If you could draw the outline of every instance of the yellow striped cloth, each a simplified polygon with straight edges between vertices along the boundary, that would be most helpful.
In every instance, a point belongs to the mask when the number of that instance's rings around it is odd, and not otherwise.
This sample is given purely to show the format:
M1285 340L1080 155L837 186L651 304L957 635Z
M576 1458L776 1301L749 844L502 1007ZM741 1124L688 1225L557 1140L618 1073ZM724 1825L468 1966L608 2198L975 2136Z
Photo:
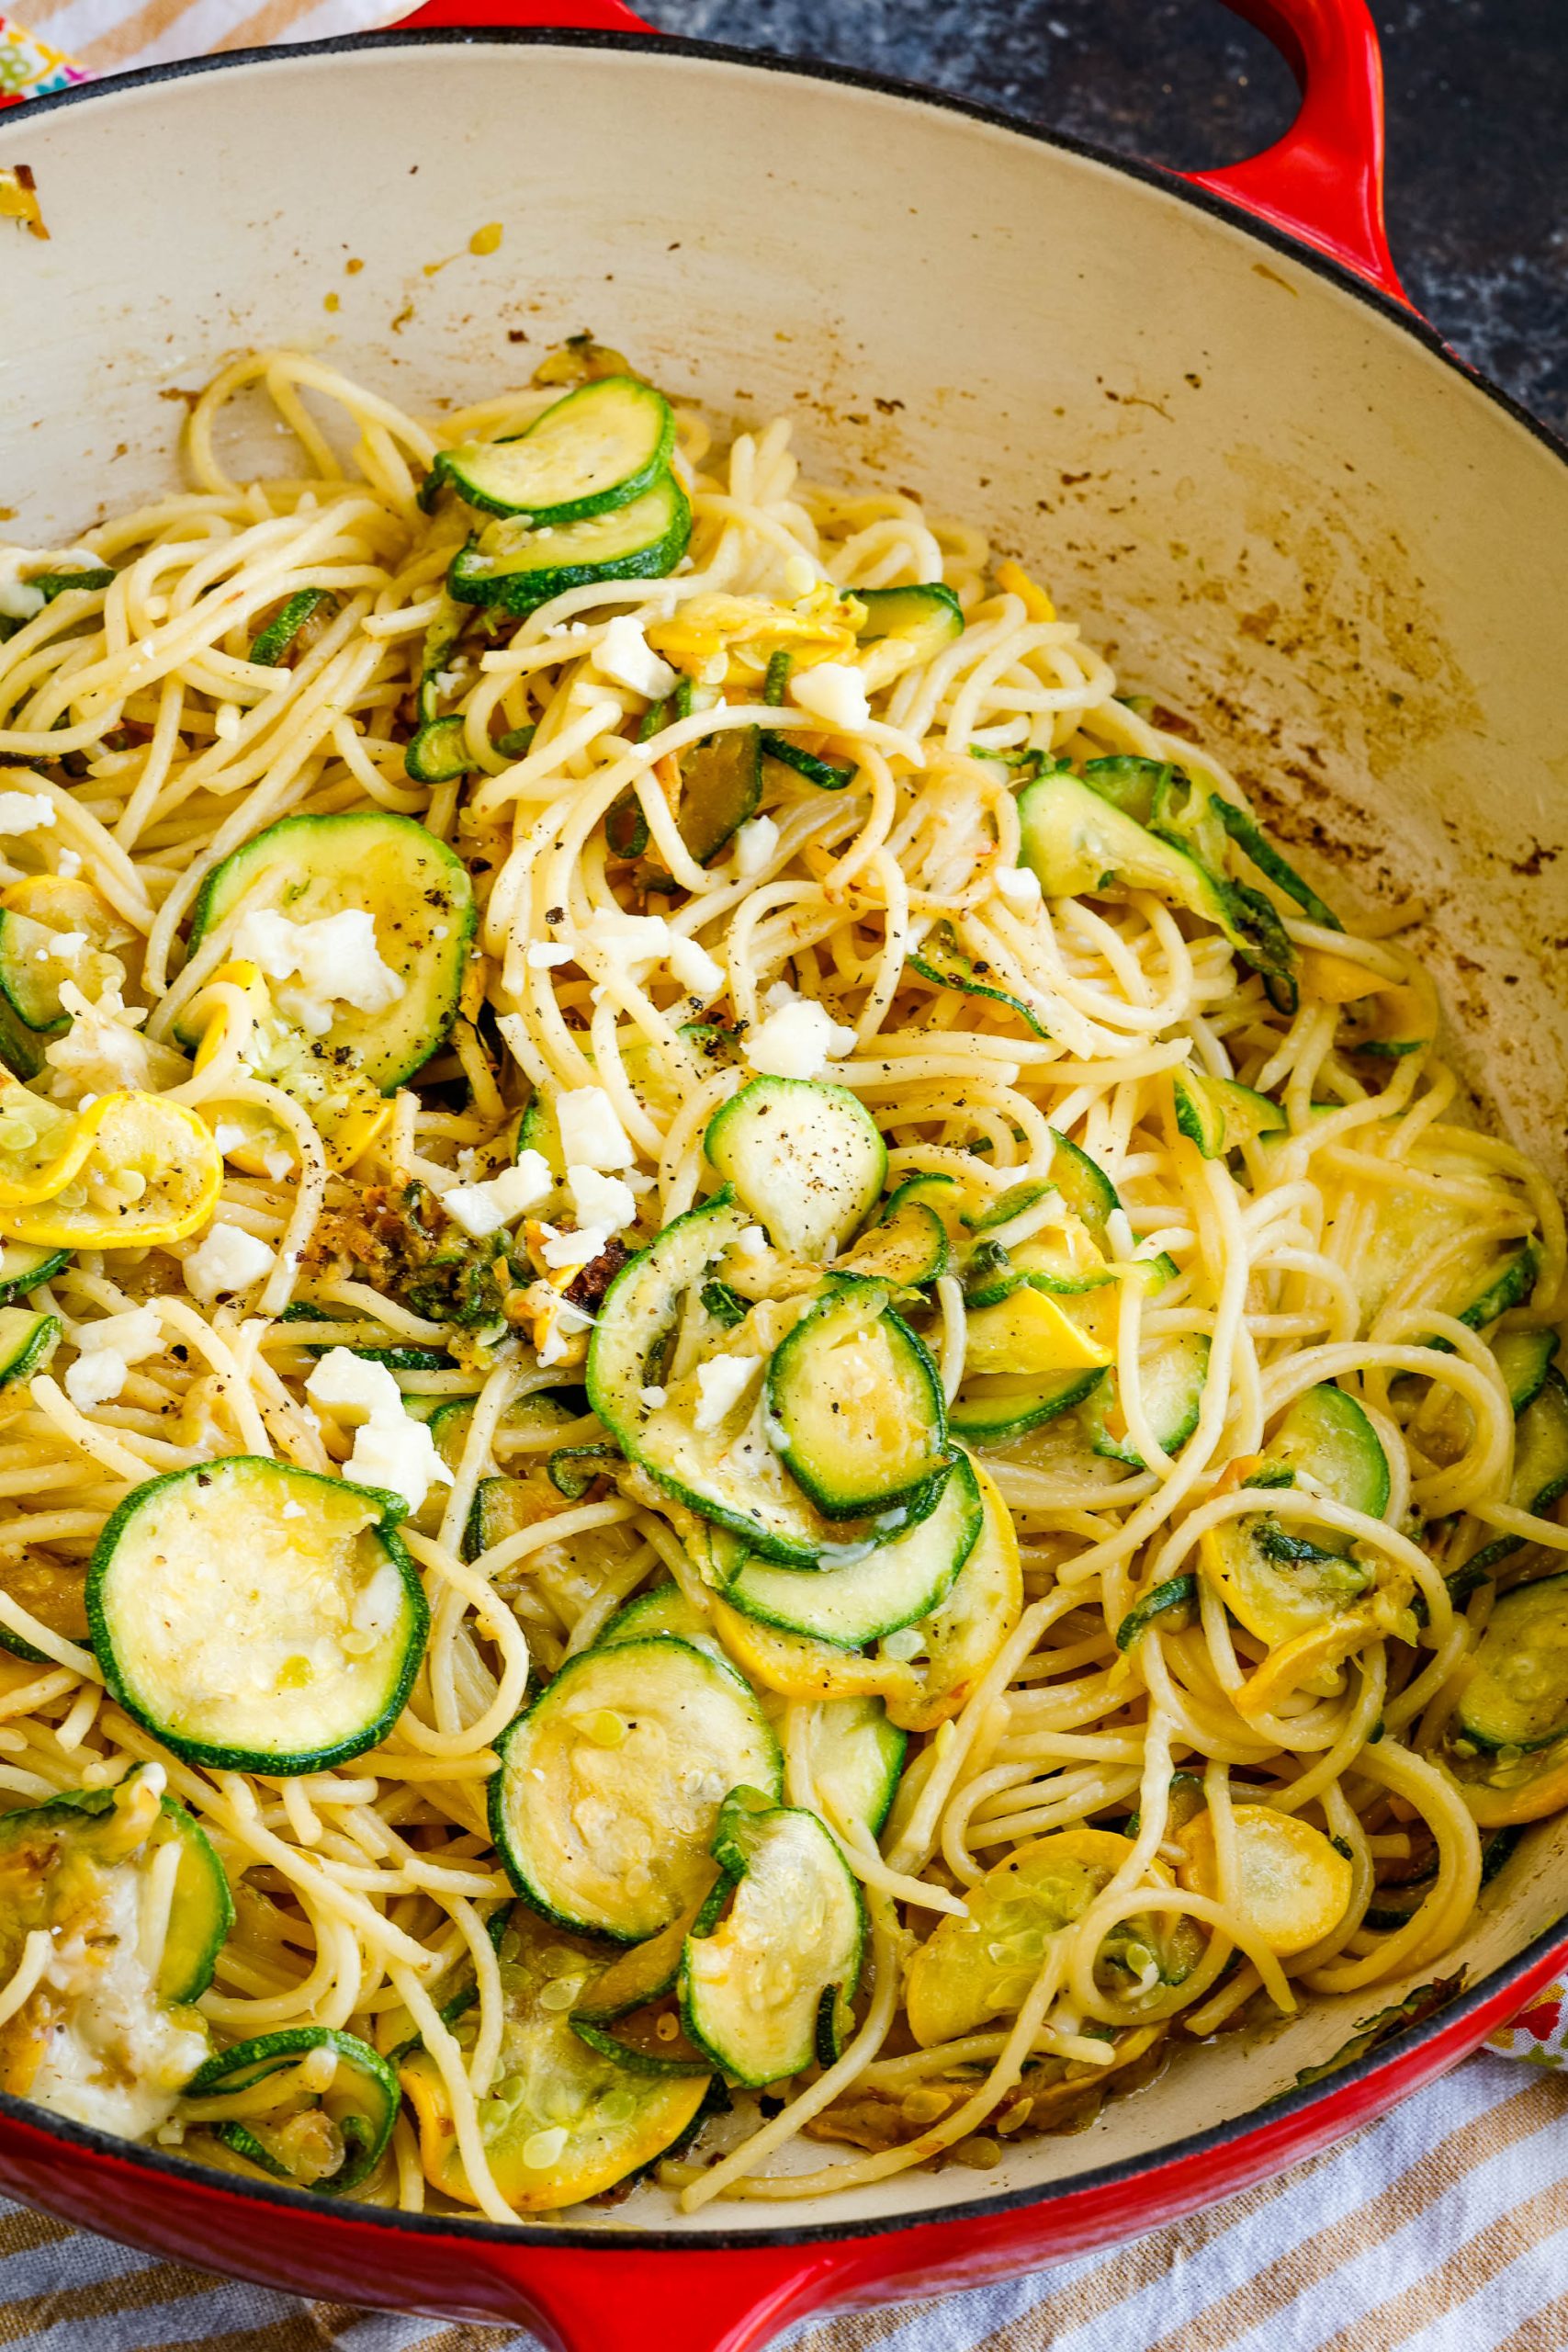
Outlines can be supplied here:
M1528 2072L1487 2053L1398 2108L1348 2143L1203 2213L1122 2247L999 2286L871 2312L805 2322L782 2341L781 2352L1562 2352L1568 2344L1568 2079L1549 2062ZM39 2352L539 2352L533 2336L513 2327L440 2324L300 2301L144 2256L17 2208L0 2207L0 2344Z

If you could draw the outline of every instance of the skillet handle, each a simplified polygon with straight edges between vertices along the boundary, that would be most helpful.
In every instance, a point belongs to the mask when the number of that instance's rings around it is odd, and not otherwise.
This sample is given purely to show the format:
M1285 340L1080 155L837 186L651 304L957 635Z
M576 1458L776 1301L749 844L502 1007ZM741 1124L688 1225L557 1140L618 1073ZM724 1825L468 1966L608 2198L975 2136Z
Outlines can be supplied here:
M557 2352L761 2352L792 2324L840 2298L868 2242L804 2247L714 2248L698 2237L675 2252L606 2248L604 2252L531 2246L522 2233L517 2245L491 2243L473 2248L474 2259L505 2282L505 2301ZM873 2270L886 2271L885 2241L871 2241Z
M1411 308L1390 255L1383 218L1384 132L1382 59L1378 37L1365 0L1225 0L1225 5L1265 34L1285 57L1303 94L1300 110L1287 133L1265 153L1231 167L1183 176L1345 266L1403 305Z

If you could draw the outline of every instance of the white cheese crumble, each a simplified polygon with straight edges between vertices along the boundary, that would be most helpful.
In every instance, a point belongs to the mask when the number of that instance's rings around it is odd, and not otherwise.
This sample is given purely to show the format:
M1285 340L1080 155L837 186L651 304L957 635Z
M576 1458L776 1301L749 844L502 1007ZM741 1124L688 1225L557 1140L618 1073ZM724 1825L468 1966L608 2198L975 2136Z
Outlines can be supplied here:
M83 865L83 860L80 854L68 847L62 847L57 852L56 869L59 877L68 879L74 878L80 875Z
M521 1152L514 1165L479 1183L463 1183L449 1188L441 1194L441 1206L471 1238L482 1240L543 1203L554 1188L554 1179L545 1157L532 1148Z
M578 1269L590 1263L602 1253L610 1238L609 1229L594 1226L585 1226L568 1231L544 1223L539 1229L538 1254L545 1266L553 1270Z
M761 1360L735 1356L720 1352L701 1363L695 1369L699 1399L693 1420L698 1433L711 1432L721 1424L743 1396Z
M543 1339L537 1342L537 1360L542 1369L569 1359L571 1352L571 1342L592 1327L592 1317L563 1299L551 1301L547 1313L542 1319L546 1326ZM539 1325L536 1323L536 1340Z
M780 1001L778 989L769 991L767 1015L747 1036L745 1049L748 1061L759 1072L788 1079L811 1080L818 1077L830 1059L850 1053L857 1043L856 1031L834 1021L824 1006L785 989Z
M759 1224L753 1224L745 1227L738 1237L736 1246L742 1254L750 1257L758 1257L766 1254L769 1245L767 1234L763 1227Z
M829 662L803 671L790 679L789 691L794 702L831 728L852 730L865 727L871 716L863 676L853 665Z
M78 1336L79 1355L63 1374L63 1385L68 1398L81 1411L111 1402L121 1394L130 1366L160 1351L163 1345L162 1323L155 1307L145 1306L102 1317L82 1329Z
M631 615L618 615L609 622L592 657L592 664L604 677L653 702L671 693L677 682L677 673L648 644L639 622Z
M104 569L101 558L92 551L79 547L57 552L45 552L6 544L0 547L0 616L26 622L42 610L46 600L42 589L35 584L36 575Z
M740 826L736 837L736 864L738 874L744 878L750 878L765 869L775 853L779 837L779 828L773 819L763 815L750 820Z
M525 952L525 961L528 967L535 970L549 970L572 961L575 952L570 946L546 941L531 943Z
M569 1165L567 1172L567 1186L580 1226L600 1227L607 1233L616 1232L636 1221L637 1201L630 1186L616 1176L603 1173L585 1165Z
M681 987L705 1002L717 996L727 987L727 976L723 967L696 941L681 934L674 934L671 939L666 960L671 973Z
M420 1510L433 1484L451 1484L451 1474L441 1458L427 1425L408 1417L394 1376L386 1366L363 1359L340 1346L322 1356L305 1384L307 1394L343 1425L355 1428L354 1445L340 1475L352 1484L390 1489L403 1498L412 1513Z
M1017 909L1025 910L1040 904L1043 892L1038 877L1031 867L1000 867L995 876L996 888L1005 900Z
M185 1259L183 1271L186 1287L200 1303L209 1306L220 1295L247 1290L272 1270L276 1255L264 1240L238 1227L214 1223L198 1247Z
M603 953L608 962L628 978L637 977L649 965L664 957L670 950L671 935L668 922L660 916L631 916L616 909L600 909L591 914L581 927L583 939Z
M564 1157L568 1166L581 1166L611 1172L634 1166L636 1154L607 1092L598 1086L566 1091L557 1099L557 1116Z
M279 1006L311 1035L324 1035L333 1023L332 1004L338 1001L367 1015L384 1012L404 994L404 980L380 958L372 916L367 909L346 909L324 918L299 923L271 909L254 909L243 917L232 942L235 956L254 962L268 978L282 982L298 976L302 987L278 998Z
M22 837L42 828L52 827L56 820L54 805L48 796L19 791L0 791L0 834L7 838Z

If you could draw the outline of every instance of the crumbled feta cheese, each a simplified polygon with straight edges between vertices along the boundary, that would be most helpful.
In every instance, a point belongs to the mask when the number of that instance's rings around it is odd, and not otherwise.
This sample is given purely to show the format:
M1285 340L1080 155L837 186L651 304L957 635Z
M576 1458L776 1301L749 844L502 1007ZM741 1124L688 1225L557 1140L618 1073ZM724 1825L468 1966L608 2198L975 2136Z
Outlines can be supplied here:
M46 600L42 589L36 584L37 574L103 569L102 559L92 551L79 547L57 552L46 552L8 545L0 546L0 616L26 622L42 610Z
M52 827L56 818L54 805L48 796L19 791L0 791L0 837L18 838L42 828Z
M579 1226L603 1227L606 1233L617 1231L636 1221L637 1200L630 1187L618 1177L599 1172L589 1166L568 1166L567 1183Z
M99 1318L81 1330L76 1340L80 1352L63 1376L63 1385L70 1401L83 1412L114 1400L121 1392L130 1366L158 1352L163 1347L163 1326L155 1307L144 1306Z
M265 1241L238 1227L214 1223L200 1245L185 1259L183 1271L186 1287L200 1303L209 1306L220 1295L247 1290L271 1271L276 1255Z
M1024 910L1039 904L1043 896L1038 877L1031 867L1000 867L995 876L996 886L1001 896L1015 908Z
M660 916L630 916L616 909L596 910L582 925L582 936L589 944L602 951L613 967L617 967L628 977L633 977L669 953L671 936L668 922Z
M779 828L773 819L763 815L750 820L741 825L736 837L736 864L739 876L749 879L766 868L775 853L779 837Z
M73 1406L85 1412L114 1400L122 1391L129 1369L126 1360L110 1348L96 1348L80 1355L67 1369L63 1377L64 1390Z
M45 1047L45 1058L57 1077L51 1089L57 1098L78 1092L80 1108L101 1093L121 1090L144 1091L159 1082L154 1064L160 1055L180 1068L171 1049L152 1046L136 1031L148 1016L144 1009L125 1006L115 985L95 1004L73 980L62 980L59 991L62 1008L73 1017L67 1032ZM161 1083L176 1082L172 1074Z
M545 941L530 943L525 952L525 963L530 969L546 971L573 961L574 951L570 946Z
M411 1511L418 1511L433 1484L451 1484L451 1475L436 1449L427 1424L413 1420L404 1409L395 1378L387 1367L358 1357L346 1349L334 1348L320 1361L305 1384L307 1393L344 1425L355 1429L353 1448L341 1475L353 1484L389 1489L401 1497Z
M303 985L291 1002L278 1001L312 1034L322 1035L331 1024L330 1012L322 1022L323 1003L342 1002L365 1014L384 1012L404 994L404 980L380 958L371 912L363 909L346 909L328 917L299 923L271 909L254 909L243 918L234 935L233 951L238 957L254 962L268 978L282 981L297 975Z
M587 1264L601 1254L610 1238L608 1229L590 1225L568 1232L546 1223L539 1227L538 1254L545 1265L555 1270L578 1268Z
M351 1455L342 1466L343 1476L353 1484L391 1490L402 1498L412 1513L420 1510L433 1484L451 1485L451 1473L440 1456L428 1426L409 1417L400 1407L396 1415L379 1413L356 1430Z
M520 1154L514 1165L479 1183L461 1184L448 1188L441 1195L441 1205L472 1238L484 1239L544 1202L554 1188L555 1180L542 1154L529 1148Z
M727 977L723 967L695 940L678 933L673 935L666 959L671 971L681 987L705 1002L718 995L727 986Z
M305 1506L296 1498L290 1498L282 1504L280 1515L285 1521L303 1519L309 1517Z
M401 1396L389 1368L357 1355L344 1347L333 1347L317 1363L305 1383L306 1394L345 1428L367 1421L377 1412L402 1412Z
M59 877L67 879L75 878L82 871L83 860L79 854L68 847L62 847L57 852L56 869Z
M793 675L788 685L793 701L831 728L851 730L865 727L871 715L862 674L854 666L846 663L824 662Z
M808 1080L818 1077L830 1058L849 1054L858 1041L853 1028L836 1023L823 1005L790 993L788 1000L775 1004L746 1038L745 1052L751 1068L762 1073L789 1079Z
M74 965L92 944L86 932L62 932L54 934L49 949L45 951L46 957L51 957Z
M697 1432L705 1433L716 1430L734 1408L748 1389L761 1359L735 1356L720 1352L697 1365L698 1400L693 1422Z
M736 1246L744 1256L758 1257L766 1254L769 1247L768 1238L765 1229L759 1224L753 1224L743 1228L737 1239Z
M641 626L632 615L620 615L610 620L592 658L592 664L603 676L653 702L671 693L677 682L677 673L648 645Z
M556 1109L563 1153L567 1164L613 1171L634 1166L636 1154L607 1093L598 1086L566 1091L558 1099Z
M667 1391L662 1385L648 1385L641 1387L639 1391L639 1400L645 1406L650 1408L656 1408L664 1405L667 1399Z

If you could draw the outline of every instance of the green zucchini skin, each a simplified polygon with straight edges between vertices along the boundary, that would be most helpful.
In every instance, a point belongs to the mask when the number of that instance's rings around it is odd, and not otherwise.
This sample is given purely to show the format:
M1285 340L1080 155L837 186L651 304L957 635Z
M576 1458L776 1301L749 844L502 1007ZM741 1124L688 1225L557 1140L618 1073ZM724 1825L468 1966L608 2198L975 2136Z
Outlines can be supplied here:
M1169 1612L1189 1611L1197 1600L1197 1577L1194 1572L1188 1572L1167 1580L1155 1588L1122 1619L1115 1634L1116 1648L1124 1654L1156 1619Z
M22 1307L0 1306L0 1393L17 1386L46 1368L62 1337L62 1326L57 1317Z
M257 2083L319 2048L332 2048L357 2078L364 2097L362 2108L337 2118L348 2148L344 2163L335 2176L313 2185L317 2193L344 2195L361 2186L378 2165L389 2143L400 2106L400 2086L388 2060L358 2038L338 2028L304 2027L278 2030L241 2042L206 2062L186 2086L185 2097L207 2098ZM218 2124L214 2134L242 2154L250 2154L231 2134L246 2128ZM268 2170L281 2170L264 2154L259 2159ZM328 2098L339 2096L336 2082Z
M147 1846L161 1842L160 1833L177 1838L182 1847L156 1993L164 2006L174 2007L196 2002L211 1984L218 1954L234 1924L235 1909L228 1878L212 1843L197 1820L181 1802L164 1793ZM116 1810L118 1789L68 1792L39 1805L19 1809L0 1818L0 1848L11 1847L41 1829L67 1836L81 1822L98 1820Z
M277 910L294 920L311 920L355 906L383 912L388 963L404 980L404 993L384 1012L365 1015L342 1007L324 1039L307 1041L306 1062L330 1073L337 1071L345 1048L365 1082L385 1095L392 1092L444 1045L454 1023L478 918L470 878L461 860L415 820L385 809L286 817L257 833L207 875L193 907L189 944L193 954L214 929L240 914L251 894L276 883ZM199 1040L178 1015L175 1032L188 1047Z
M1011 1442L1091 1398L1107 1377L1104 1367L1089 1368L1040 1376L1033 1381L1023 1375L989 1375L966 1382L948 1410L948 1426L953 1436L972 1444L998 1446Z
M322 605L335 601L329 590L310 587L292 594L275 616L253 640L248 660L262 667L280 667L299 631Z
M771 729L762 733L760 749L764 756L780 763L820 790L842 791L854 781L855 768L827 761L793 741L789 734ZM766 694L764 699L771 701L775 697Z
M412 780L434 785L455 780L469 773L477 765L467 746L466 720L458 714L429 719L421 726L406 746L404 759L405 772Z
M882 1285L849 1276L834 1284L775 1349L765 1375L769 1438L793 1476L818 1510L831 1520L858 1518L907 1501L947 1464L945 1408L940 1374L922 1340L889 1306ZM914 1438L896 1469L873 1467L873 1440L878 1432L874 1417L871 1429L840 1395L831 1357L840 1329L854 1326L869 1311L872 1330L882 1335L904 1409L899 1416L899 1436Z
M159 1476L130 1491L105 1525L88 1567L85 1598L92 1646L103 1668L107 1687L126 1713L176 1756L209 1768L288 1777L326 1770L378 1744L402 1712L423 1657L430 1614L418 1570L396 1532L402 1499L264 1458L234 1455ZM375 1541L399 1581L399 1622L388 1649L396 1648L396 1663L367 1716L335 1736L265 1749L183 1729L163 1702L140 1687L122 1653L118 1584L139 1534L166 1502L211 1487L234 1488L228 1524L245 1527L248 1509L243 1482L259 1473L293 1487L308 1510L310 1489L321 1489L337 1498L346 1492L377 1513L362 1532ZM221 1583L209 1576L210 1606L219 1607Z
M782 1783L783 1758L749 1684L725 1658L670 1634L657 1633L595 1646L572 1658L496 1741L500 1765L487 1785L491 1841L516 1892L529 1907L563 1928L623 1944L641 1942L663 1930L685 1907L697 1880L718 1802L700 1826L679 1778L706 1752L711 1760L709 1778L763 1782L775 1796ZM566 1737L596 1748L605 1800L621 1818L637 1817L651 1832L638 1846L649 1856L648 1885L633 1884L631 1871L611 1868L579 1831L562 1786L550 1787L553 1770L573 1773ZM661 1699L675 1728L660 1752L661 1773L656 1773L648 1753L626 1755L629 1737L604 1748L591 1726L613 1715L630 1732L655 1716ZM619 1774L612 1774L607 1758L619 1753L625 1761Z
M1511 1506L1541 1516L1568 1491L1568 1383L1554 1364L1547 1366L1537 1389L1517 1416L1514 1465L1507 1500ZM1494 1576L1498 1566L1524 1546L1525 1538L1506 1532L1491 1540L1446 1577L1456 1604Z
M1021 999L982 977L991 967L976 964L963 950L952 922L940 921L919 948L908 956L909 967L934 985L998 1002L1017 1015L1035 1036L1044 1039L1050 1035L1035 1013Z
M0 1307L8 1307L49 1282L71 1261L71 1250L50 1250L10 1241L0 1244Z
M888 638L900 638L917 645L920 659L928 659L962 634L964 628L963 609L955 591L942 582L880 589L857 589L852 593L866 610L867 617L859 633L862 642L869 643Z
M723 1593L727 1603L758 1621L852 1650L925 1619L942 1604L979 1537L984 1518L978 1487L967 1457L960 1453L935 1510L914 1528L856 1562L826 1574L778 1566L746 1559Z
M1474 1669L1460 1698L1456 1720L1461 1736L1478 1748L1529 1753L1553 1746L1568 1735L1568 1576L1558 1576L1515 1586L1497 1600L1475 1653Z
M838 2054L839 2021L859 1983L865 1929L864 1901L836 1841L815 1814L771 1804L766 1793L742 1785L732 1792L720 1813L712 1849L724 1875L686 1939L678 1992L688 2037L734 2082L756 2088L795 2075L818 2058L829 2065ZM797 1980L792 2000L775 1992L787 1962Z
M471 506L499 517L525 516L532 526L555 527L618 509L651 487L671 463L675 443L674 415L662 395L637 377L615 376L593 379L552 403L521 434L498 442L470 444L438 453L431 471L430 491L446 481Z
M668 576L684 555L692 532L690 505L672 475L665 473L629 505L557 528L547 541L518 530L512 518L501 518L457 553L447 573L447 591L458 602L492 605L521 617L571 589L604 582Z

